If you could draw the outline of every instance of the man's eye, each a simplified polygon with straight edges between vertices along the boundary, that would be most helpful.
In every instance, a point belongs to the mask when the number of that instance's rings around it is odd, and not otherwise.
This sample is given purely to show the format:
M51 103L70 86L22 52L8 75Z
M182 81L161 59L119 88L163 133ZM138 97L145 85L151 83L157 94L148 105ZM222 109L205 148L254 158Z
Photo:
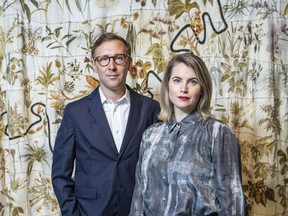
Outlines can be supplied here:
M98 60L101 61L105 61L110 58L107 56L103 56Z
M117 55L116 54L115 59L122 60L126 59L125 58L125 56L121 55Z

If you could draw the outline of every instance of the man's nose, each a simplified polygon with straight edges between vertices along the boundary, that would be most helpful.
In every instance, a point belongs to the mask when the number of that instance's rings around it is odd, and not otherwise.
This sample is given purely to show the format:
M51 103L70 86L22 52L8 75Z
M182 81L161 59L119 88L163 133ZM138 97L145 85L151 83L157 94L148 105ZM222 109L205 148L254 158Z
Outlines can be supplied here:
M116 68L116 63L114 61L113 57L110 57L110 62L109 60L108 68L111 70Z

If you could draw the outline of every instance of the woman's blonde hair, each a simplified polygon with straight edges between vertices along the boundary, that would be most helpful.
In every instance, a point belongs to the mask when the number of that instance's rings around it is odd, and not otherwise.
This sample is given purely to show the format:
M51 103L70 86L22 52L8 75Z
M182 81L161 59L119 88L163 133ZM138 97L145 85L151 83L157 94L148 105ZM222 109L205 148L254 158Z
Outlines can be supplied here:
M212 81L208 70L205 64L201 58L191 53L184 53L174 56L176 57L172 58L168 65L162 81L161 88L161 93L160 102L161 110L159 115L159 119L163 121L168 121L173 117L174 113L174 107L172 103L169 98L169 93L168 84L171 77L172 71L176 64L182 63L189 67L194 71L197 78L201 87L201 91L202 93L197 105L197 109L203 117L210 117L210 111L212 92Z

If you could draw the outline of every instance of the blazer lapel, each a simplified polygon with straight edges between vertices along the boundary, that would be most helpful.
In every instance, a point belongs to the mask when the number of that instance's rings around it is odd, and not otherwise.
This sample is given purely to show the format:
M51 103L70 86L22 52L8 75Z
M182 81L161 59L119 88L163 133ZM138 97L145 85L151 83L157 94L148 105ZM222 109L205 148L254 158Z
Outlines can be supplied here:
M107 120L103 107L101 103L101 100L99 92L99 87L93 91L94 92L90 94L89 99L90 99L89 104L89 110L90 114L94 119L99 126L103 134L106 138L108 142L110 147L111 147L113 152L117 155L118 155L118 152L114 141L113 136L111 132L110 127Z
M122 143L121 148L119 154L119 158L120 158L127 147L131 138L138 123L137 118L139 118L140 114L140 107L138 98L139 96L128 86L126 87L128 88L130 95L130 110L126 128Z

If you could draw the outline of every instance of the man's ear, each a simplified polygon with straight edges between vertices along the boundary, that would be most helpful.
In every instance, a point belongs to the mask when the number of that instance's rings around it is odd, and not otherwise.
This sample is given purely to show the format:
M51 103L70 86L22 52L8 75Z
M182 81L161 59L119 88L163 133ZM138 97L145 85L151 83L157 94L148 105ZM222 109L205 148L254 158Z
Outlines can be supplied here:
M129 66L128 70L131 72L132 72L133 62L132 56L131 58L130 56Z
M91 58L91 66L92 64L93 71L97 73L96 66L96 61Z

